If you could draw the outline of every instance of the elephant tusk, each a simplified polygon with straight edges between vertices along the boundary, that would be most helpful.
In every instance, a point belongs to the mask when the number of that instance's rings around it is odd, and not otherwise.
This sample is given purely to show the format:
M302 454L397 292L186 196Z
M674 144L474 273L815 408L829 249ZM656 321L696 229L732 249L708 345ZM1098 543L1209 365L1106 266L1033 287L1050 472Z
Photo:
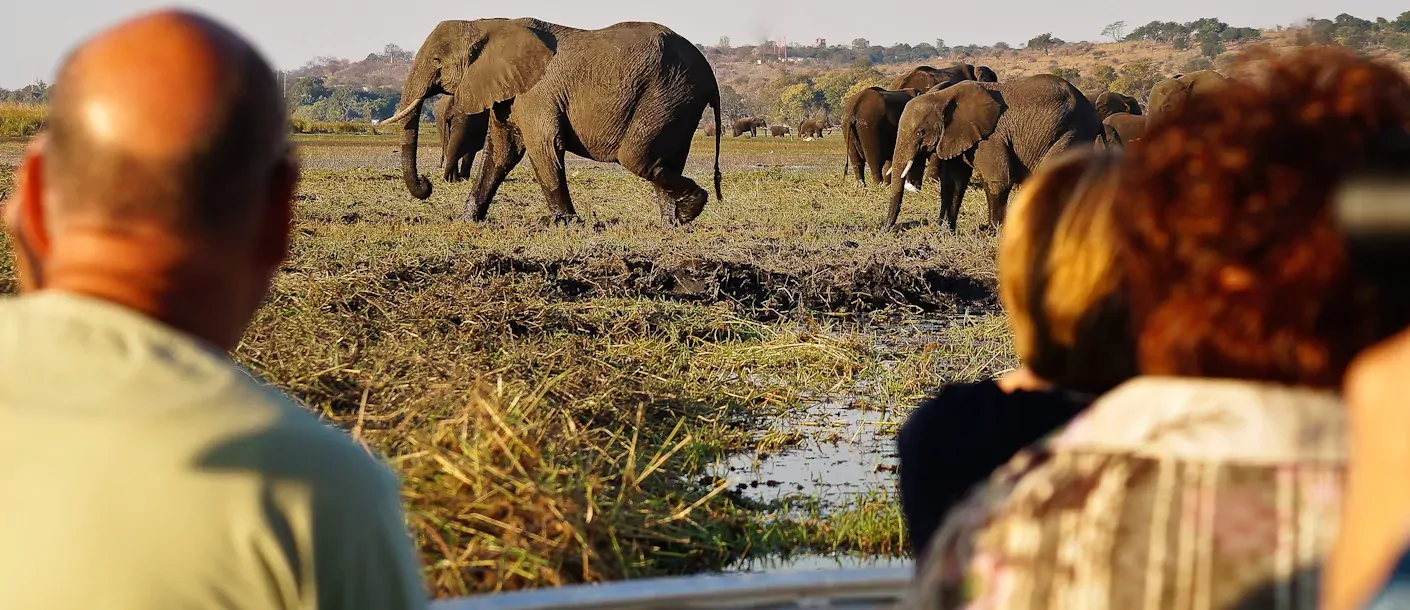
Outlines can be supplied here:
M417 104L413 103L404 107L391 117L378 123L380 125L395 123L399 122L406 118L412 111L412 110Z

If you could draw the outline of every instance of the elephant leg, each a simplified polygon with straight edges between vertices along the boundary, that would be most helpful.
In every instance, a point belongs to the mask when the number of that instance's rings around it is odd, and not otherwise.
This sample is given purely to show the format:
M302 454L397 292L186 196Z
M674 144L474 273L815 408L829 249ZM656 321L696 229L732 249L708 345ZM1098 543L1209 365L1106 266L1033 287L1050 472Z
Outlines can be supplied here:
M879 140L879 136L862 139L862 146L867 168L874 184L889 184L889 163L885 158L886 154L882 149L883 144Z
M491 122L484 150L486 158L482 164L476 187L467 199L465 211L461 220L472 220L478 222L485 220L489 206L503 181L522 159L525 152L521 141L515 136L511 127L503 120L495 119Z
M461 180L460 162L463 157L469 130L467 117L459 117L451 121L450 132L444 135L447 139L443 146L443 180L447 182L457 182Z
M1011 160L1012 152L1007 146L986 141L979 146L975 154L974 165L984 180L989 214L988 222L983 228L995 232L1002 223L1007 206L1008 197L1016 178L1013 164Z
M564 158L565 151L560 139L558 123L536 128L548 132L535 135L526 135L527 153L550 209L554 215L554 221L558 223L567 223L576 219L576 214L567 189Z
M708 192L683 174L690 151L688 142L662 158L658 158L652 149L669 140L669 135L664 134L647 139L644 147L624 149L618 157L624 168L652 183L657 192L662 221L665 226L676 226L691 222L702 212L709 197Z
M930 155L924 176L923 182L934 182L938 183L942 178L943 160L936 155Z
M940 179L940 200L941 206L939 222L947 223L952 234L957 233L957 219L960 207L969 184L973 169L965 160L959 158L940 162L943 166Z
M856 147L849 143L847 149L848 160L854 179L859 186L865 186L866 182L865 179L866 163L862 152Z

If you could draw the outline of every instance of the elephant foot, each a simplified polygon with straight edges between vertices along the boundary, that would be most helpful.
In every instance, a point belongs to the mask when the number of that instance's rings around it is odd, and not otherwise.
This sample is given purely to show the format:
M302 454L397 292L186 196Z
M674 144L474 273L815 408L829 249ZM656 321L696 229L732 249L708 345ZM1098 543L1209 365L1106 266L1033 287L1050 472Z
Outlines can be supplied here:
M689 194L675 199L675 218L681 223L688 223L694 220L703 210L709 198L708 193L697 185Z

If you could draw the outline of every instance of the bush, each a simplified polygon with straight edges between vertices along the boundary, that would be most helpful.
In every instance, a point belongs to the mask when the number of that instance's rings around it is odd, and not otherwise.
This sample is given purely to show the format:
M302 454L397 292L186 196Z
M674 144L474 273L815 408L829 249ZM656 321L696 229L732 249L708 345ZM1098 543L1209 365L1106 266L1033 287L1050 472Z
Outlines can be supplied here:
M292 133L304 134L355 135L375 135L379 133L376 126L369 123L343 121L339 122L327 121L316 121L297 119L290 119Z
M1187 74L1204 70L1214 69L1214 64L1210 59L1202 56L1189 58L1178 66L1178 71Z
M1152 86L1164 78L1164 77L1149 60L1138 60L1124 65L1118 70L1116 79L1111 82L1111 90L1145 100Z
M34 135L42 129L47 115L47 107L39 104L0 103L0 137L29 137Z
M1063 68L1054 68L1051 73L1071 83L1077 83L1080 79L1080 71L1076 68L1067 67Z

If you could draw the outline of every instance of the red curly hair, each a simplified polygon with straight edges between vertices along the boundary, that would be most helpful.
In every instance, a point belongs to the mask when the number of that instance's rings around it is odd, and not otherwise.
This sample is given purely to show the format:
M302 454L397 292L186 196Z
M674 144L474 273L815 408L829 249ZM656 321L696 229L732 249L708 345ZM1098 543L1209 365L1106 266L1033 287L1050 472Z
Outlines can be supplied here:
M1124 248L1132 319L1142 374L1248 379L1329 388L1338 385L1353 354L1387 333L1389 312L1382 294L1349 267L1344 244L1332 220L1331 197L1341 178L1372 157L1377 138L1410 127L1410 85L1397 70L1336 48L1307 48L1279 55L1267 50L1248 53L1239 67L1248 72L1215 95L1194 96L1155 126L1128 153L1121 180L1125 201L1119 210L1117 239Z

